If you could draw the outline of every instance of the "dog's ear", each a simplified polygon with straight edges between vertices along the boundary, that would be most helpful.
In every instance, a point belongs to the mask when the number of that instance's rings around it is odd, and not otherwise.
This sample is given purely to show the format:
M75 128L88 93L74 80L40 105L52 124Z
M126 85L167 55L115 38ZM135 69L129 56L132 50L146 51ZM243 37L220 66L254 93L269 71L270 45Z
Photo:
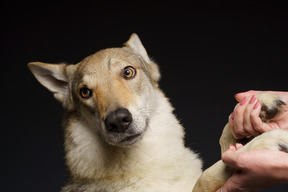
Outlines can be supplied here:
M38 62L32 62L28 64L28 67L36 78L41 84L47 88L54 94L55 98L59 101L64 105L64 101L68 94L68 82L67 65L65 64L50 64Z
M137 53L143 58L146 63L150 63L151 62L149 57L146 51L146 50L142 44L140 39L137 34L133 33L130 37L128 41L125 44L125 45L133 50L133 51Z
M151 60L148 55L146 51L146 50L142 44L140 39L137 34L133 33L130 37L130 39L124 44L131 49L136 53L140 55L148 65L149 70L151 74L151 78L153 82L153 84L158 86L158 82L160 78L160 74L158 65Z

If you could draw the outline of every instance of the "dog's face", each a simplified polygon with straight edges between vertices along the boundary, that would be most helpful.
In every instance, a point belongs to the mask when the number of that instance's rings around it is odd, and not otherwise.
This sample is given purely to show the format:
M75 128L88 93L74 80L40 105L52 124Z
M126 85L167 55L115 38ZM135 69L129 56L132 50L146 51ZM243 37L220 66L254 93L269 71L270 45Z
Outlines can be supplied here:
M145 61L129 48L113 48L100 51L93 55L83 60L79 65L75 73L75 77L72 82L72 99L74 102L74 108L81 113L81 116L84 117L92 128L97 127L106 140L111 144L122 145L128 145L132 144L140 139L148 126L150 113L155 101L153 80L151 78L150 71Z
M55 97L59 100L68 111L73 111L82 120L86 121L89 129L95 132L99 132L107 142L114 145L123 146L134 144L142 138L149 124L149 117L157 105L155 95L155 87L157 90L158 82L160 76L157 65L150 60L137 35L134 33L124 47L120 48L114 48L102 50L86 58L76 65L68 65L62 64L58 65L38 63L30 63L29 67L38 80L45 86L54 93Z

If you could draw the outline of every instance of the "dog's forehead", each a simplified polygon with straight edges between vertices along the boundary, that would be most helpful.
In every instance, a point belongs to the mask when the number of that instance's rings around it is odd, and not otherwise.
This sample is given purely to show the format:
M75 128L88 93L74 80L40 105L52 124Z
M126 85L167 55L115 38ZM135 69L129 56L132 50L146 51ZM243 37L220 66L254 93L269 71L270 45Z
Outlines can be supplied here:
M73 81L83 84L91 86L101 83L102 85L110 82L111 78L119 76L121 71L127 66L134 66L137 70L142 69L146 74L148 70L145 63L142 57L129 48L124 47L122 48L112 48L106 49L99 51L94 54L87 57L77 64L78 65L77 69L74 74L77 80Z
M118 62L119 63L123 62L135 66L140 67L142 64L141 58L130 49L123 47L125 48L112 48L106 49L99 51L94 54L89 56L82 60L79 64L80 71L88 73L91 73L96 72L102 69L106 69L108 68L112 65Z

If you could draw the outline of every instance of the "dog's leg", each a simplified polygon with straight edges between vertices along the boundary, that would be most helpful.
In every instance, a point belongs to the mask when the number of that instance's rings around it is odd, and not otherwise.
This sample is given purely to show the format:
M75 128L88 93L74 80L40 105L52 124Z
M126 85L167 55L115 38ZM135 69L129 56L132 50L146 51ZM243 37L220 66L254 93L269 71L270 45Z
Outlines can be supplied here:
M204 171L196 183L194 187L193 192L214 192L220 188L234 172L234 169L227 166L220 160L209 168ZM288 130L272 130L274 131L267 132L253 139L237 152L248 151L260 149L280 150L288 152ZM283 106L285 103L278 96L271 94L265 94L257 94L256 96L262 106L262 110L260 116L263 121L267 122L273 118L276 114L282 110L284 110ZM237 142L244 143L240 140L236 140L233 136L228 123L224 128L220 141L221 149L222 153L227 150L229 145Z
M255 137L248 137L240 139L236 139L234 138L228 123L227 123L222 132L222 134L219 141L221 148L221 154L228 150L229 145L231 144L235 145L236 143L240 143L244 145L253 139Z
M285 110L284 107L286 104L280 97L274 94L266 93L261 93L256 95L257 98L261 106L260 118L261 118L263 122L268 122L274 118L279 112ZM221 148L221 154L227 150L230 144L233 144L240 143L244 145L254 138L252 137L240 139L235 139L232 134L231 130L228 123L227 123L223 130L222 134L219 141ZM235 109L238 106L236 105Z
M231 168L225 165L222 161L223 160L220 160L214 164L203 172L199 179L197 181L195 185L194 184L193 192L216 192L228 179L233 173L234 169Z
M233 168L227 166L220 160L209 168L204 171L198 180L194 187L193 192L214 192L224 185L228 178L233 174L234 170ZM236 152L250 151L261 149L276 150L283 151L288 153L288 130L277 129L264 133L257 137L256 137Z
M221 148L221 154L225 152L228 148L230 144L234 144L233 145L237 143L237 142L243 143L239 141L233 137L231 130L228 123L227 123L222 132L222 134L219 141Z

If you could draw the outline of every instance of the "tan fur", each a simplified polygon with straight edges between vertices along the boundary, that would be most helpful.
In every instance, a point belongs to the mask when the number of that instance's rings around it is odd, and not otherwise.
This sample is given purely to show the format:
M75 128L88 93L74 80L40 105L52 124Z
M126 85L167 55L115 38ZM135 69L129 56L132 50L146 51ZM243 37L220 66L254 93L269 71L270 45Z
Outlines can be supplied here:
M214 192L221 187L233 172L232 168L226 167L221 160L201 174L202 162L194 152L184 146L184 132L183 128L173 114L173 108L158 86L160 75L158 67L148 56L146 51L137 35L133 34L123 48L112 48L99 51L74 65L58 64L59 65L36 62L31 62L28 66L39 82L50 90L65 109L66 113L64 118L66 162L71 177L67 185L63 187L62 192L151 192L191 192L194 186L194 192ZM287 132L283 133L280 130L261 135L246 145L243 149L251 150L260 148L279 149L279 140L284 144L287 144L285 140ZM131 116L127 130L120 129L116 132L109 130L108 116L124 108ZM228 124L224 129L221 139L222 151L226 150L228 145L236 142L231 133ZM269 108L276 107L273 101L279 98L268 94L258 98ZM122 71L128 66L132 66L136 71L135 78L125 79ZM91 97L84 98L79 94L82 88L88 88L92 92Z

